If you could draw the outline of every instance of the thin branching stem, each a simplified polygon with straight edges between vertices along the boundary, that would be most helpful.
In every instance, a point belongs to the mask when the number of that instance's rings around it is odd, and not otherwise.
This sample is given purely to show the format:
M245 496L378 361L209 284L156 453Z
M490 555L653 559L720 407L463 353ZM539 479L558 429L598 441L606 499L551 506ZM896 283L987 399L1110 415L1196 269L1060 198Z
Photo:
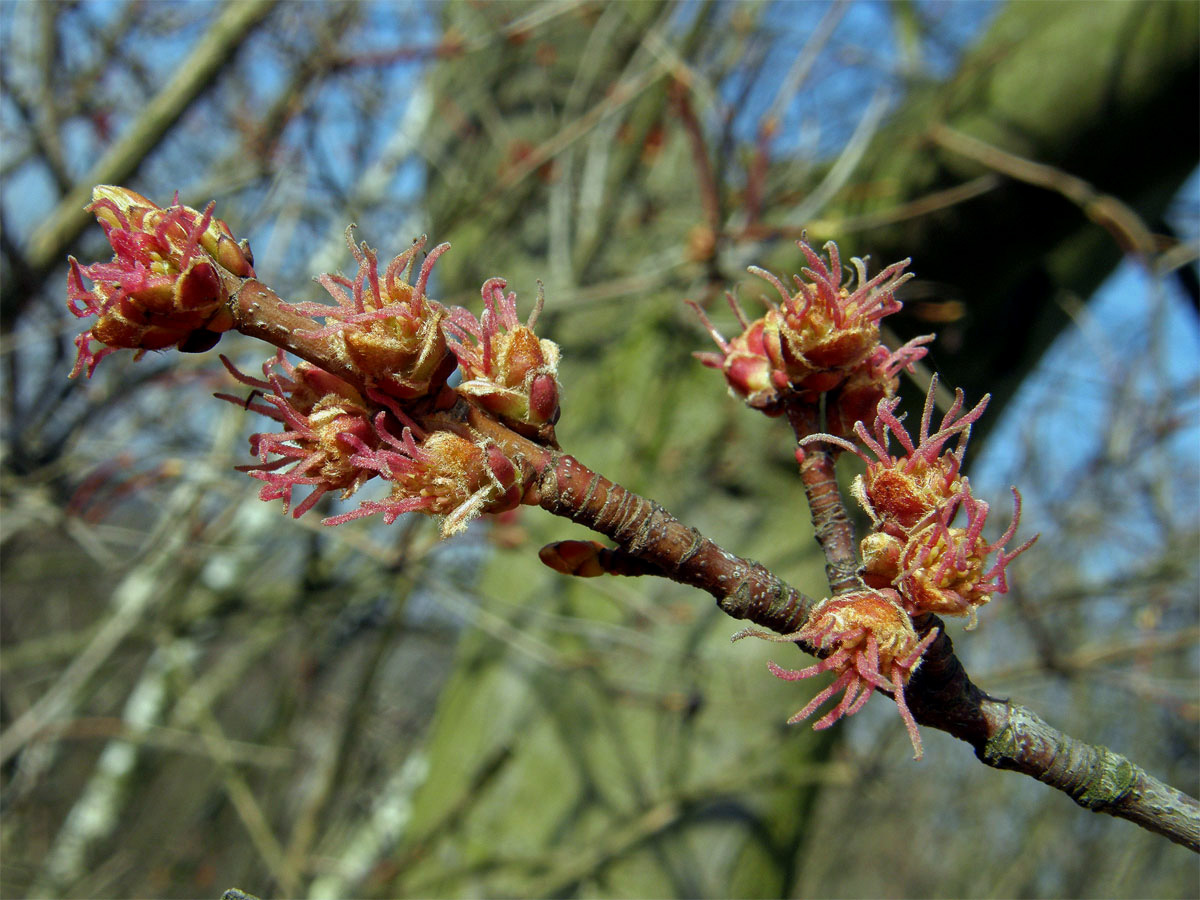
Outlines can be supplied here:
M797 450L797 461L817 540L826 558L826 574L831 590L835 595L859 589L863 586L858 574L859 560L855 550L854 531L838 486L835 465L838 449L823 445L810 444ZM789 400L785 406L786 414L798 441L820 431L817 405Z

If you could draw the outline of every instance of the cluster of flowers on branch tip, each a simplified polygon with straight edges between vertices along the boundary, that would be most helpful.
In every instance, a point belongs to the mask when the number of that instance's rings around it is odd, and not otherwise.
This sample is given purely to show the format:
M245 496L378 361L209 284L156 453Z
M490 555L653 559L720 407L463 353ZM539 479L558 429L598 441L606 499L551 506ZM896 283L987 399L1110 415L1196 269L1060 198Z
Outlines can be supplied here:
M899 398L879 401L872 434L861 421L855 425L856 435L872 456L855 444L831 434L814 434L802 439L801 444L830 443L857 454L866 464L866 471L856 478L850 491L870 517L873 527L860 543L863 582L872 587L897 589L902 607L913 616L929 613L970 617L969 629L975 626L978 608L989 602L993 594L1007 592L1006 566L1036 541L1036 536L1007 551L1020 520L1020 493L1013 487L1014 513L1009 526L994 543L982 537L990 506L972 494L970 483L961 471L971 427L985 411L989 399L986 395L975 407L964 413L964 396L959 389L936 430L931 431L937 380L935 375L927 394L917 441L913 440L896 411ZM892 435L904 452L895 456L890 452ZM964 525L954 526L961 513ZM996 559L990 567L987 561L993 553Z
M75 258L69 258L68 307L78 317L97 317L92 327L76 338L78 353L72 376L84 371L90 376L101 359L118 349L155 350L175 346L182 350L207 350L233 323L223 309L230 287L222 272L242 279L254 274L248 242L237 242L224 222L213 217L213 203L201 212L177 203L164 210L134 191L114 186L98 186L88 209L95 214L115 253L111 262L81 266ZM83 284L85 277L95 285L89 291ZM93 351L93 341L103 346Z
M822 444L857 454L866 464L866 472L856 479L851 492L869 515L873 528L859 543L861 588L822 601L802 630L779 638L753 629L736 634L802 642L824 659L810 668L794 671L770 666L781 679L797 680L830 670L836 679L789 721L804 720L840 691L843 698L813 726L819 729L861 709L876 688L890 692L895 699L919 759L922 746L903 691L936 633L936 628L919 638L912 619L929 613L969 617L973 628L978 608L1007 589L1006 566L1033 543L1036 537L1008 551L1020 518L1020 495L1013 489L1015 511L1008 529L993 543L982 537L989 504L975 497L961 467L971 428L987 407L988 397L966 412L961 390L935 430L932 426L936 375L929 388L916 441L898 416L898 374L923 357L932 335L920 336L892 352L880 342L879 319L902 308L894 291L910 277L905 259L868 278L863 261L853 258L854 277L843 285L838 248L826 243L827 261L803 241L798 242L809 264L795 280L794 294L773 274L754 266L749 270L774 285L783 303L770 303L765 316L751 323L731 295L726 295L744 331L726 341L697 304L692 304L722 352L696 354L705 365L722 370L731 392L767 415L806 409L792 422L815 422L824 399L825 432L798 434L797 458L803 462L806 448ZM902 452L891 454L893 437Z
M932 335L918 337L892 352L880 343L879 320L902 308L894 292L913 276L905 272L910 260L899 261L868 279L864 260L852 258L855 275L843 283L839 250L833 242L826 243L827 261L803 240L798 242L810 265L794 278L795 292L771 272L755 266L748 270L773 286L782 300L779 304L764 298L767 314L751 323L731 292L725 295L743 330L727 341L697 304L689 300L721 351L694 354L705 365L723 371L731 393L770 416L780 415L790 400L814 401L824 394L830 412L829 423L834 433L849 433L855 422L872 413L878 401L895 395L898 373L923 357Z
M805 627L791 634L777 635L749 628L733 636L735 640L751 636L778 642L802 641L819 654L827 654L818 663L800 670L789 670L768 662L771 672L780 678L790 681L805 679L828 671L835 673L835 680L788 720L797 723L810 717L827 701L841 692L843 697L834 708L813 724L816 731L828 728L842 717L853 714L864 706L877 688L893 694L918 760L922 755L922 746L916 723L905 701L905 687L925 651L937 636L937 629L931 629L922 639L915 631L894 590L863 590L826 599L817 606Z
M426 295L434 265L450 244L439 244L426 253L424 236L382 268L373 248L355 243L349 228L346 241L358 268L353 277L328 272L316 279L336 303L286 303L290 331L316 356L355 374L356 384L307 360L292 364L281 349L263 365L261 378L244 374L222 356L232 377L253 390L248 398L218 395L272 419L281 430L252 434L249 445L258 462L240 468L262 483L260 499L279 502L296 517L310 510L327 492L350 498L375 477L391 484L386 499L364 501L353 511L323 519L330 526L380 512L387 523L411 510L441 516L443 535L459 532L478 514L508 511L521 503L531 468L449 412L461 398L476 402L503 423L553 446L553 424L559 415L558 347L532 332L544 299L539 286L537 307L524 326L517 319L515 293L503 294L503 279L485 282L482 321L463 308L447 308ZM96 316L96 323L77 340L79 355L73 374L92 374L99 360L115 350L209 349L226 330L237 327L236 295L254 276L248 244L236 242L225 223L178 204L163 209L124 187L100 186L91 204L115 252L112 261L84 267L72 259L68 285L69 307L78 317ZM461 366L463 382L452 388L449 377ZM311 327L294 328L295 320L311 322ZM294 503L296 489L309 491Z

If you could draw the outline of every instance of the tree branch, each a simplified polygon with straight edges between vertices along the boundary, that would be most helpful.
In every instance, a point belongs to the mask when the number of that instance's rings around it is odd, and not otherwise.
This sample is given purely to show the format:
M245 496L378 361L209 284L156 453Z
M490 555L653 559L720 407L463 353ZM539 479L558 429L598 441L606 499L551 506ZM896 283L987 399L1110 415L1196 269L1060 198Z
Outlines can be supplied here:
M731 554L654 503L592 471L572 457L517 433L464 397L451 409L437 411L430 427L447 427L496 442L508 458L520 461L530 475L523 500L604 534L629 554L649 562L667 578L710 592L724 613L788 635L805 626L815 602L758 563ZM938 618L928 614L913 621L923 635L936 626L940 631L906 689L907 702L917 722L946 732L972 745L981 761L992 767L1022 772L1066 794L1085 808L1118 816L1200 853L1200 802L1156 780L1119 754L1063 734L1023 707L992 698L975 686L959 662ZM348 381L365 393L369 387L351 363L332 352L328 342L313 338L313 321L299 315L262 283L249 278L230 291L229 309L237 330L295 354ZM819 531L847 516L838 495L813 512ZM809 466L806 483L826 484L832 476L830 465ZM843 534L826 542L832 549L831 569L841 575Z
M1125 757L1101 745L1093 745L1059 731L1024 706L989 696L973 683L954 653L952 643L938 617L926 616L915 623L922 634L937 626L941 631L913 676L905 696L918 723L940 729L970 744L981 762L994 768L1021 772L1067 794L1081 807L1127 820L1200 853L1200 802L1153 777Z

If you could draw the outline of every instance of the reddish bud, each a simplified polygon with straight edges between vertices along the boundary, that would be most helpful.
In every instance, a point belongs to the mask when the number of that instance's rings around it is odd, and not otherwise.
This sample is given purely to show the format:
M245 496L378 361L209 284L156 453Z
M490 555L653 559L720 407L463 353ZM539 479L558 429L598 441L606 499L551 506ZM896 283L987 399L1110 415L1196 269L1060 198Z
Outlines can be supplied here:
M97 316L94 326L75 340L79 352L72 376L84 370L90 376L99 360L120 347L140 351L195 344L190 335L203 330L207 339L232 327L232 320L223 306L229 294L221 273L225 270L239 277L253 276L248 245L236 243L226 224L212 217L212 204L203 213L178 204L162 210L141 195L124 188L104 185L95 188L90 209L96 216L115 252L112 262L81 266L72 257L68 277L68 307L77 317ZM84 277L94 282L91 290L84 288ZM92 351L93 339L106 346Z
M537 303L526 324L522 325L516 315L516 294L511 292L505 295L506 281L493 277L483 284L484 313L478 321L466 308L452 309L444 325L450 348L457 358L463 374L463 382L455 389L461 394L477 398L481 406L493 413L512 420L537 426L555 423L559 411L559 390L557 376L559 349L552 341L537 338L533 328L545 301L540 282Z
M596 541L569 540L556 542L546 545L539 550L539 559L547 566L560 574L571 575L578 577L596 577L606 574L606 570L600 561L600 554L608 548Z
M579 577L594 577L605 575L638 576L649 574L661 574L661 570L650 563L623 550L608 548L596 541L567 540L548 544L539 550L539 559L548 567L559 573Z
M750 323L734 297L727 292L726 297L743 327L742 333L727 341L715 327L701 307L692 300L685 301L694 309L720 349L722 353L696 353L692 354L704 365L721 370L725 376L730 393L743 400L750 406L773 416L781 414L783 410L781 402L788 385L786 374L774 365L768 344L778 347L778 312L772 309L766 316Z
M901 569L901 558L906 544L903 540L892 535L879 532L871 532L864 537L860 545L860 551L863 561L861 576L869 587L880 589L892 587L895 580L899 577Z

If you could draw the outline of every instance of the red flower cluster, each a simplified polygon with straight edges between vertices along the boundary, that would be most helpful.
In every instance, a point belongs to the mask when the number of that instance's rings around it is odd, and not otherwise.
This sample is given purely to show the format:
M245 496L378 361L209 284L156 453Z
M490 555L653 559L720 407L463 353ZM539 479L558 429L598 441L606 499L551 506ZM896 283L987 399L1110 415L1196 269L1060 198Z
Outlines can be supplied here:
M164 210L138 193L118 186L96 186L89 210L96 215L115 253L111 262L82 266L73 257L69 259L68 308L78 317L97 316L95 324L75 339L78 354L72 377L84 371L90 377L100 359L117 349L154 350L174 346L187 350L208 350L233 323L222 307L229 294L222 272L242 278L254 275L249 245L235 240L226 224L212 216L213 204L202 213L178 203ZM94 351L90 345L94 339L106 346ZM93 282L93 290L85 289L83 277Z
M279 500L298 517L331 491L348 498L376 476L392 484L388 500L363 502L357 510L323 520L332 525L380 512L389 523L404 512L417 511L442 516L444 536L460 531L478 514L511 510L521 502L529 472L445 410L455 405L454 391L494 414L547 433L559 415L558 346L533 334L533 327L544 302L540 288L537 305L524 326L517 319L514 294L505 295L503 279L490 279L483 285L484 310L481 321L464 309L447 309L425 295L435 262L450 246L438 244L422 258L424 236L381 270L375 250L355 243L350 229L346 240L358 267L354 278L328 273L317 278L337 304L295 303L290 310L315 320L304 339L324 343L325 356L344 362L363 377L358 387L306 361L291 365L281 351L263 366L263 379L245 375L224 360L233 377L254 390L243 404L282 425L281 432L253 434L250 445L259 462L241 468L264 483L259 496L265 500ZM71 259L69 306L76 315L99 317L80 339L76 370L91 373L100 358L117 349L207 349L235 320L227 304L242 280L254 275L246 243L237 244L223 222L177 204L165 210L126 188L98 187L92 206L116 253L113 262L83 267ZM449 377L461 364L464 382L450 389ZM307 497L293 506L293 490L311 487ZM83 289L83 275L96 282L93 292ZM217 395L242 405L240 397ZM92 339L106 345L93 352Z
M982 536L990 505L972 495L968 479L960 473L971 427L985 411L989 398L985 396L975 407L964 413L964 396L959 390L937 429L932 431L933 401L937 384L935 377L927 396L918 436L915 443L895 411L899 400L880 400L872 435L860 421L854 431L875 458L870 457L855 444L832 434L812 435L800 442L830 442L860 456L867 464L866 472L855 480L852 492L871 518L875 528L861 542L864 582L872 587L897 589L902 607L911 614L970 615L973 628L977 608L990 601L992 594L1007 592L1006 565L1035 542L1035 536L1012 551L1004 549L1014 536L1020 515L1020 497L1014 487L1014 518L1000 539L989 544ZM889 449L893 435L905 452L894 457ZM961 510L966 521L960 528L953 525ZM997 561L989 568L986 561L993 552ZM946 448L956 438L956 447Z
M803 240L798 243L810 263L795 280L795 293L773 274L756 266L748 269L774 286L782 301L779 305L767 301L767 314L751 323L731 293L726 296L744 331L727 342L698 305L690 301L722 352L695 354L705 365L722 370L732 393L769 415L779 415L787 398L813 402L823 393L828 394L834 431L852 427L856 415L895 393L897 373L922 357L931 335L917 338L892 353L880 344L879 319L902 308L894 291L912 276L903 272L910 261L901 260L868 279L864 261L853 257L856 281L843 285L840 253L833 241L826 244L828 263Z
M789 681L805 679L827 671L835 672L836 679L790 719L788 723L797 723L811 716L827 701L841 692L841 701L813 725L814 731L828 728L842 717L852 715L863 707L877 688L892 693L913 745L917 760L924 754L915 721L905 702L904 689L925 651L936 637L937 629L931 630L923 639L918 637L894 590L866 590L841 595L823 601L814 609L808 622L800 631L782 636L749 629L734 636L735 640L749 635L779 642L803 641L816 654L827 654L818 663L801 670L784 669L772 663L767 664L774 675Z
M263 501L283 500L285 511L291 507L291 491L298 486L310 486L314 490L292 511L295 518L310 510L325 493L339 490L343 499L349 498L367 481L377 476L392 483L391 496L385 501L363 501L357 510L324 519L323 524L335 525L380 512L389 525L402 513L414 511L443 516L442 532L445 537L463 530L471 519L484 512L502 512L516 507L521 501L523 475L495 445L468 439L448 429L427 433L409 417L395 399L375 390L365 399L348 383L304 361L291 366L281 351L263 367L265 380L244 375L222 356L222 361L236 379L260 392L264 403L249 401L244 406L285 425L282 432L251 435L251 449L261 462L239 468L265 483L259 495ZM218 393L219 398L244 405L239 397ZM396 437L389 422L400 422L401 436Z
M441 327L447 311L424 294L435 262L451 246L444 242L431 249L420 267L415 285L410 282L426 240L424 236L390 262L381 278L376 253L365 244L355 245L350 227L346 234L347 243L360 268L353 280L338 274L323 274L317 279L337 302L337 307L316 303L295 304L296 312L325 320L325 325L311 334L315 337L341 341L344 354L375 388L403 401L423 397L439 391L456 366Z
M375 418L375 431L381 442L375 447L351 435L346 438L358 450L351 458L352 464L377 472L392 483L392 494L386 501L365 501L357 510L325 519L324 524L333 525L382 512L389 525L401 514L414 511L443 516L441 529L443 538L463 531L471 519L483 513L498 513L516 508L521 502L524 476L498 446L467 439L449 430L439 430L426 434L414 423L406 424L399 439L391 433L386 423L388 412L380 412Z
M839 595L817 605L803 630L781 637L755 631L740 632L779 641L804 641L817 655L826 654L820 662L803 670L784 670L770 663L771 672L790 681L834 671L836 679L789 721L802 721L841 690L843 699L813 726L818 730L860 710L876 687L892 692L919 760L923 754L916 724L904 700L904 687L938 632L934 629L919 639L910 618L919 614L970 615L973 628L977 608L990 600L992 594L1007 592L1006 565L1035 542L1036 536L1010 552L1005 549L1015 534L1020 514L1020 495L1013 489L1016 508L1010 527L992 544L981 536L988 512L987 503L972 496L970 484L960 472L971 426L983 414L988 397L965 414L961 390L935 432L931 429L936 377L928 394L916 443L895 412L899 400L879 400L872 435L860 421L853 426L856 436L876 455L874 460L845 438L829 434L811 435L800 442L828 442L859 455L867 464L867 472L856 480L851 490L874 522L874 529L861 541L863 590ZM890 455L890 435L894 435L905 452L899 456ZM960 510L965 511L965 526L952 525ZM987 558L995 552L997 560L988 569ZM957 437L957 446L947 450L947 444Z
M353 464L349 457L354 448L351 439L360 441L373 439L369 404L350 384L306 362L291 365L281 350L263 366L264 380L242 374L224 356L220 358L234 378L260 392L264 403L246 402L232 395L218 394L219 398L241 405L283 424L283 432L253 434L250 440L252 453L260 459L259 464L238 468L265 483L259 495L263 501L283 500L285 512L290 508L292 488L311 485L312 491L292 512L296 518L310 509L329 491L339 491L345 500L376 473Z
M799 672L771 667L778 676L794 680L833 670L837 679L791 720L801 721L841 690L844 697L814 728L823 728L861 708L877 687L893 692L919 758L921 751L915 723L904 702L903 687L936 633L919 640L910 617L925 613L970 615L973 626L977 608L1007 589L1005 566L1033 543L1033 539L1008 552L1019 519L1020 499L1014 488L1016 511L1009 529L993 544L981 537L989 506L973 496L960 470L970 428L986 408L987 398L965 414L961 391L935 431L931 431L935 382L930 391L915 444L896 414L899 372L923 357L932 335L917 337L893 352L880 343L879 319L902 308L894 291L912 276L904 272L909 260L895 263L869 279L862 259L851 259L857 277L843 285L840 254L834 243L825 244L828 262L802 240L798 244L810 263L795 280L794 294L778 277L756 266L749 270L774 285L782 303L768 302L767 314L751 323L731 294L726 295L743 331L727 342L696 303L691 303L722 352L695 354L705 365L722 370L732 393L771 416L781 414L793 403L816 409L823 396L827 433L805 436L799 446L819 440L856 453L867 462L867 472L855 481L852 492L869 514L875 529L861 541L863 590L825 600L802 631L775 640L801 640L825 659ZM888 446L893 435L905 453L892 457ZM871 460L854 441L855 437L875 455ZM874 435L862 422L874 417ZM966 522L955 526L960 509ZM945 449L957 437L957 447Z

